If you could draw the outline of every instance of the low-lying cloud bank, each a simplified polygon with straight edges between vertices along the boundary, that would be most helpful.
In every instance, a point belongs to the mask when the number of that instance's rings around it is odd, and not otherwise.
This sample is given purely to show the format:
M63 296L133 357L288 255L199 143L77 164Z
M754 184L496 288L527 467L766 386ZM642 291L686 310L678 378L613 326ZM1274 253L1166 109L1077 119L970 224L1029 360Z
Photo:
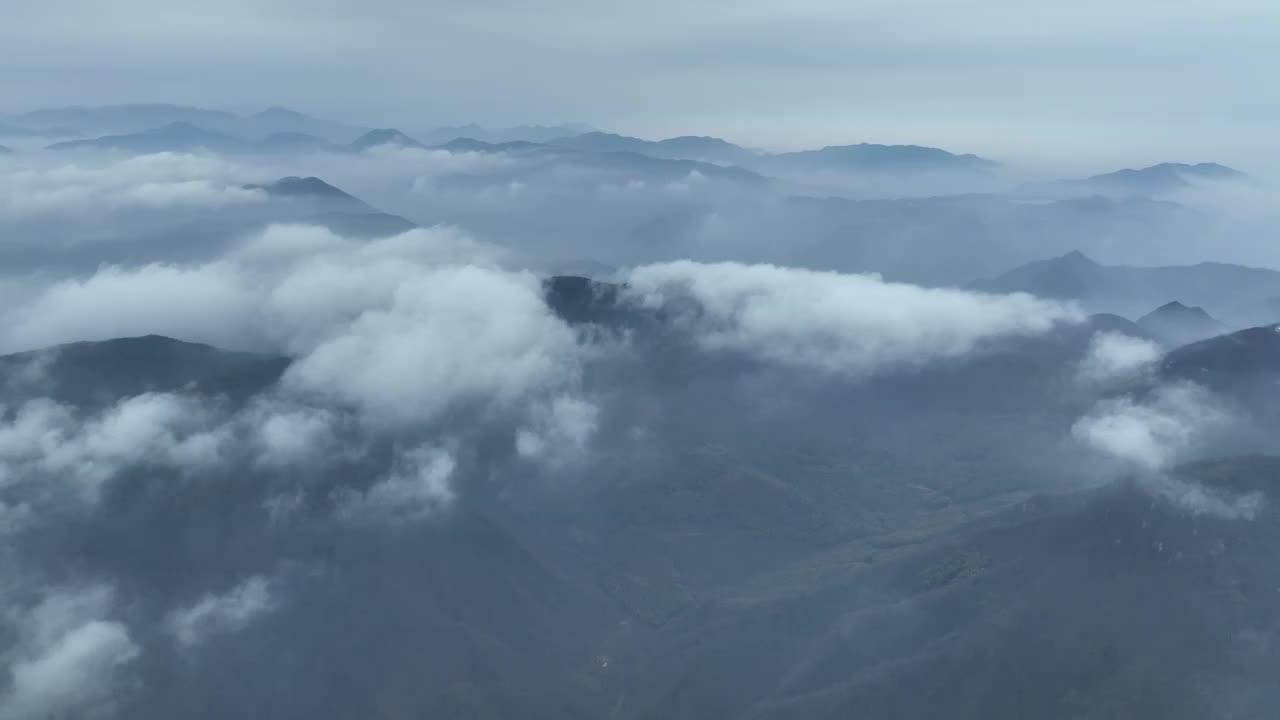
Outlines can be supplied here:
M1083 321L1084 315L1074 307L1021 294L998 296L952 289L931 289L907 284L886 282L876 275L851 274L729 262L708 264L685 261L639 267L626 276L632 300L646 306L688 308L676 318L705 349L740 351L768 361L856 377L963 356L981 349L985 343L1003 338L1042 335L1059 325Z
M260 203L268 199L264 192L243 187L243 181L236 181L246 172L218 158L185 154L161 153L124 158L91 156L75 163L54 157L0 172L0 220L25 218L60 213L79 213L135 209L194 208L221 208L237 204Z

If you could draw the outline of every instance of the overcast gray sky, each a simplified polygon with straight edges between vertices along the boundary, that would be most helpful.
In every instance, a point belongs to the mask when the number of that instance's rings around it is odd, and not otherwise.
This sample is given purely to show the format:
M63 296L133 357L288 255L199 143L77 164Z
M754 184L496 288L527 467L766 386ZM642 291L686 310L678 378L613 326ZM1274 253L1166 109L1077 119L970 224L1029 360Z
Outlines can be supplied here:
M1280 94L1271 89L1280 66L1280 3L1275 0L650 0L624 3L601 0L227 0L196 3L169 0L4 0L0 39L0 109L10 111L69 104L164 101L245 111L277 103L340 119L408 127L475 121L487 124L580 121L638 135L713 134L768 148L865 141L932 144L1004 158L1224 160L1246 166L1280 149L1274 129L1280 118Z

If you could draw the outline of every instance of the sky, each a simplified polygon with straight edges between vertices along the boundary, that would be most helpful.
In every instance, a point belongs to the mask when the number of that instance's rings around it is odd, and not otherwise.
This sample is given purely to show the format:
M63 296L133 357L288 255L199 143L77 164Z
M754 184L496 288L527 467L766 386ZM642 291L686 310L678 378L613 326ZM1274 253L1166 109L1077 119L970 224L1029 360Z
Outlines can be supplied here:
M229 0L209 4L164 0L6 0L0 34L0 112L73 104L172 102L247 111L277 104L352 122L415 128L473 121L491 125L577 121L636 135L713 134L757 147L783 149L863 141L930 144L1007 159L1219 160L1241 164L1280 148L1271 130L1280 118L1280 95L1265 90L1280 65L1280 5L1272 0L1079 0L1069 3L1034 0L859 0L740 0L616 2L605 0Z

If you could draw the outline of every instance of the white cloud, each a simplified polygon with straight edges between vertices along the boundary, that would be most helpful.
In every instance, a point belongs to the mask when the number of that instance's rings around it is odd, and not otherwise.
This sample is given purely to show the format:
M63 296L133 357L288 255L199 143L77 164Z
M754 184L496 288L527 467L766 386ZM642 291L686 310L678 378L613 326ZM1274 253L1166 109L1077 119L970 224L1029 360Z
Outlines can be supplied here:
M168 628L180 645L189 648L199 645L213 636L241 631L261 616L276 609L279 605L269 581L259 575L249 578L222 594L208 594L191 606L171 613L168 619Z
M455 500L451 481L457 462L451 452L443 448L428 445L416 448L402 455L389 475L379 480L362 492L346 487L335 494L339 517L346 522L359 525L388 525L417 520L430 515L450 505Z
M7 620L18 635L18 643L6 656L9 666L10 686L0 702L0 718L7 720L39 720L53 716L84 716L110 702L114 674L139 656L140 650L122 623L106 619L111 607L111 591L103 586L51 593L35 607L10 613Z
M212 413L199 399L165 393L148 393L122 400L97 415L86 417L75 409L44 398L28 401L10 413L0 414L0 485L36 478L42 490L51 490L48 478L69 480L76 493L86 500L95 500L103 482L126 467L145 462L163 463L190 471L217 463L226 437Z
M1179 383L1158 387L1151 396L1140 401L1127 397L1103 401L1088 415L1078 420L1072 427L1073 436L1088 446L1137 468L1148 471L1161 470L1187 458L1207 432L1224 427L1232 417L1205 388L1191 383Z
M1149 492L1195 515L1205 515L1228 520L1254 520L1265 506L1265 496L1260 492L1235 493L1208 487L1164 473L1142 478L1142 486Z
M742 351L769 361L856 376L968 354L980 348L984 342L1003 337L1044 334L1060 323L1078 322L1084 318L1076 308L1020 294L997 296L952 289L931 289L885 281L874 275L847 274L728 262L709 264L682 261L635 268L627 277L633 300L650 305L696 300L682 318L703 348Z
M348 241L320 228L274 225L224 259L193 266L149 265L138 268L104 267L90 277L55 284L7 313L0 334L0 349L21 350L70 341L157 333L226 347L284 352L298 357L285 380L291 390L355 407L381 422L406 422L430 419L459 402L517 403L529 396L549 394L575 377L578 361L576 335L544 304L540 279L527 272L509 272L490 264L494 253L451 228L434 228L369 242Z
M1075 422L1071 432L1077 440L1139 472L1138 483L1148 492L1194 514L1205 514L1226 519L1252 519L1261 511L1265 500L1260 492L1238 493L1207 487L1167 472L1175 464L1192 459L1193 455L1208 444L1213 435L1228 429L1235 418L1229 410L1205 388L1191 383L1178 383L1159 387L1150 396L1140 400L1128 397L1102 401L1093 412Z
M561 396L533 410L533 422L517 431L516 442L517 451L522 457L560 462L582 456L597 428L599 411L598 407L589 401L571 396Z
M515 402L536 389L563 384L573 375L576 358L576 341L572 331L549 311L541 297L541 286L536 277L469 266L422 269L415 278L402 280L387 303L364 310L314 347L289 369L285 385L356 405L375 417L398 421L434 417L454 402L473 399Z
M1099 332L1094 335L1082 361L1079 373L1080 379L1088 383L1104 384L1129 380L1139 377L1152 368L1162 355L1162 348L1157 343L1116 332Z
M155 264L129 269L107 265L88 278L66 280L50 285L24 305L11 309L6 318L7 328L0 333L3 349L13 351L40 348L71 341L96 340L153 334L196 339L221 346L244 347L257 341L252 324L257 308L253 289L238 268L219 262L195 267Z
M319 462L329 458L332 450L339 442L335 435L339 421L335 413L328 409L302 406L291 408L276 408L256 406L248 411L248 421L253 429L250 440L257 445L257 461L262 464L275 467Z
M106 211L134 208L163 208L222 207L226 205L263 202L267 196L262 191L245 189L241 183L232 180L239 170L215 158L169 153L160 153L104 162L100 158L86 163L48 164L48 154L33 155L38 164L0 173L0 218L73 212Z

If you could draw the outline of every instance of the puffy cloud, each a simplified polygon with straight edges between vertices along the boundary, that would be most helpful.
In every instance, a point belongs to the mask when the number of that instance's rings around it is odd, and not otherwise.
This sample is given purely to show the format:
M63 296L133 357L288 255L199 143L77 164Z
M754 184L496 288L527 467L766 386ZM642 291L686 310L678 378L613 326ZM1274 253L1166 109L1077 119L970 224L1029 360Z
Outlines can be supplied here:
M19 637L17 644L5 657L9 664L10 686L0 702L0 718L7 720L35 720L55 716L86 716L110 702L114 676L123 667L138 657L140 651L123 623L106 619L111 609L111 590L101 586L51 593L34 607L10 613L7 620Z
M1088 383L1103 384L1134 379L1150 369L1162 355L1162 349L1157 343L1116 332L1100 332L1093 336L1079 370L1081 380Z
M1072 427L1072 435L1086 445L1142 470L1153 471L1164 469L1187 457L1207 432L1220 428L1229 422L1231 416L1206 388L1190 383L1179 383L1159 387L1147 398L1140 401L1129 396L1103 401L1088 415L1078 420Z
M1151 493L1195 515L1206 515L1227 520L1253 520L1265 507L1265 496L1259 491L1236 493L1209 487L1164 473L1143 478L1142 486Z
M403 282L385 305L365 310L316 346L290 368L286 381L289 386L327 395L362 408L375 417L402 420L435 416L455 401L479 397L508 403L519 399L532 390L564 383L574 367L576 340L570 328L553 315L542 300L540 284L536 277L469 266L423 270L418 277Z
M70 341L157 333L226 347L284 352L297 357L285 381L290 389L364 410L370 418L394 423L431 419L458 402L485 401L507 404L554 391L575 377L578 361L576 336L544 303L540 279L531 273L506 271L490 263L494 253L451 228L423 229L371 242L353 242L321 228L274 225L223 259L191 266L153 264L137 268L104 267L90 277L57 283L7 314L7 330L0 331L0 346L15 351Z
M261 616L276 609L279 605L269 581L260 575L249 578L222 594L208 594L191 606L170 613L167 624L169 630L180 645L187 648L195 647L214 636L241 631Z
M302 406L290 408L280 408L258 405L247 411L246 420L254 430L250 437L257 447L257 461L262 465L278 467L321 461L328 458L328 451L339 443L336 434L340 420L336 413L328 409Z
M446 507L453 502L455 496L450 482L458 463L448 449L428 445L418 447L402 455L389 475L379 480L363 491L345 487L335 494L335 500L340 518L348 523L360 525L391 525L420 519Z
M1177 463L1190 459L1195 452L1208 445L1214 435L1227 429L1235 419L1231 412L1205 388L1191 383L1180 383L1157 387L1149 397L1139 400L1129 397L1105 400L1073 425L1072 434L1080 442L1139 471L1139 484L1150 493L1194 514L1206 514L1226 519L1253 519L1264 506L1264 496L1257 492L1239 494L1204 486L1165 471Z
M257 341L251 319L257 311L253 289L238 269L221 261L195 267L153 264L137 268L103 267L90 277L64 280L47 287L24 305L12 309L6 318L8 327L1 334L3 348L12 351L39 348L65 342L156 334L195 339L226 347L242 347Z
M560 462L581 456L585 451L591 438L597 429L599 410L597 406L586 400L571 396L560 396L534 410L533 422L517 431L516 442L517 451L522 457Z
M1044 334L1060 323L1078 322L1083 317L1076 308L1020 294L997 296L952 289L932 289L885 281L874 275L850 274L728 262L709 264L682 261L634 268L627 277L633 301L653 306L696 301L681 318L704 348L742 351L770 361L856 376L967 354L980 348L984 342L1003 337Z
M68 479L78 493L87 500L95 499L103 482L126 467L146 462L162 463L185 469L204 468L217 462L227 438L213 414L199 399L165 393L149 393L124 399L95 416L85 416L73 408L42 397L22 404L0 422L0 485L50 477ZM48 483L39 483L47 490Z

